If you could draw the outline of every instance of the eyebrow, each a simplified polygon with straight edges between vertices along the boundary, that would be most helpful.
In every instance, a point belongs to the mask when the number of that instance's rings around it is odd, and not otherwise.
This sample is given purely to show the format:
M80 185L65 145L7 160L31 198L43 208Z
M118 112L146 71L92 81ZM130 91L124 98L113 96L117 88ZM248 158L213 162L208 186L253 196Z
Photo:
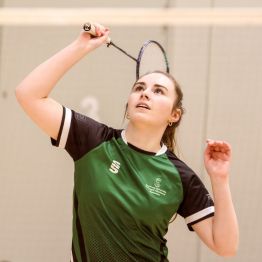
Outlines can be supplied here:
M168 88L164 86L159 84L155 84L154 87L159 87L164 88L167 92L168 90ZM133 89L137 84L144 85L145 87L146 83L144 82L137 82L133 85Z

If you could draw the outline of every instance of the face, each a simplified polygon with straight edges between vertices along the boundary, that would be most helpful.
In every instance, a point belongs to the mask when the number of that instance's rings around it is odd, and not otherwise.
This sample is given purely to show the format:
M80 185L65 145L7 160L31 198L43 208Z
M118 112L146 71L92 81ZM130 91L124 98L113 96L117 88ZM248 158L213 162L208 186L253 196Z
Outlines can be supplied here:
M130 121L134 123L142 123L153 126L166 128L167 124L170 122L174 122L178 121L179 117L177 111L173 111L174 104L176 100L176 96L175 89L173 82L166 76L160 73L154 73L143 76L139 79L134 85L128 100L128 107L127 112L129 116Z

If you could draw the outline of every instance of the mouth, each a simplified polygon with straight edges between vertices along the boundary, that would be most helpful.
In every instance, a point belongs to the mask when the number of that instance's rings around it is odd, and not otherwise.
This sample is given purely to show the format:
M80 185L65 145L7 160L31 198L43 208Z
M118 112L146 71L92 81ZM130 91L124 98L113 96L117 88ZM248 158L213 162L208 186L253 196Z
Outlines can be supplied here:
M149 110L150 110L150 108L147 104L143 103L138 103L140 104L137 104L136 108L143 108Z

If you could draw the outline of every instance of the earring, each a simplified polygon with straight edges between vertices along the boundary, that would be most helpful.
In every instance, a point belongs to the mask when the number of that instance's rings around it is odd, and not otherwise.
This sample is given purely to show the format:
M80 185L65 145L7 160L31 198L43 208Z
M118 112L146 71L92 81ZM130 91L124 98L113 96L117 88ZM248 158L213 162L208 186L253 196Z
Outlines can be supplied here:
M168 125L171 127L173 124L173 122L169 122Z
M129 121L130 117L128 113L127 112L126 115L126 119L128 119Z

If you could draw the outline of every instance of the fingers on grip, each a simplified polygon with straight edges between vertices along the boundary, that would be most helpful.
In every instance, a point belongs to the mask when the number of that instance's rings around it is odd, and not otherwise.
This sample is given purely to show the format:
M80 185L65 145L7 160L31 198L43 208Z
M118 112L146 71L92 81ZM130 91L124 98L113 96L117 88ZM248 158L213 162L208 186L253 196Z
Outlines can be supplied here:
M109 29L105 27L100 24L96 23L92 23L88 22L83 25L83 29L85 33L86 32L95 37L102 37L107 34L106 43L109 44L111 43L111 40L109 36L108 38Z
M100 36L105 35L103 34L109 30L110 29L106 28L100 24L96 23L92 23L88 22L83 25L83 30L94 36Z

